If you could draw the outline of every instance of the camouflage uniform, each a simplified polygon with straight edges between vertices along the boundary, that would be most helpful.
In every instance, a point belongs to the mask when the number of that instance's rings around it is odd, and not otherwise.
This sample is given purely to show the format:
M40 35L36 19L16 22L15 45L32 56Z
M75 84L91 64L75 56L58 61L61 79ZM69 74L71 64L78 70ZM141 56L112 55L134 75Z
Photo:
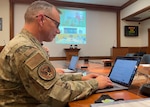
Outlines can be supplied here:
M90 95L98 88L98 84L96 80L92 79L87 81L81 81L81 79L82 75L66 74L68 75L62 74L63 75L58 74L52 64L50 63L48 55L44 49L42 47L39 41L33 37L31 33L30 33L24 29L23 29L20 34L16 35L4 48L0 54L0 97L0 104L3 105L6 103L15 103L13 102L20 103L45 103L49 105L51 106L49 107L61 107L65 106L68 102L84 98Z

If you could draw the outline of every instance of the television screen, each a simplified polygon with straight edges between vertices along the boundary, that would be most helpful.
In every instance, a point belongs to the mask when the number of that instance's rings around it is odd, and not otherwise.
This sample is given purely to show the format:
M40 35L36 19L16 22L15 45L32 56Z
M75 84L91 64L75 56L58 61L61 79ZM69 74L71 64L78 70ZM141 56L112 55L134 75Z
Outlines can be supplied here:
M57 35L55 39L55 43L58 44L86 44L86 11L84 10L74 9L60 8L61 13L60 18L60 25L59 30L60 28L60 34L57 34Z
M125 26L124 28L125 36L132 36L130 37L138 36L138 26Z

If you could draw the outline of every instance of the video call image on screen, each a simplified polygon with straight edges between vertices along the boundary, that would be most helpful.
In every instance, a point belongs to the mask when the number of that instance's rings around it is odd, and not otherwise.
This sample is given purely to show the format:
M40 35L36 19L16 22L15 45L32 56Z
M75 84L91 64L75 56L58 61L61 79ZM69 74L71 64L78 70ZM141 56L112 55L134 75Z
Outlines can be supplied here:
M84 10L78 10L64 9L60 9L61 12L60 17L60 24L59 28L60 30L60 34L57 35L55 39L55 42L58 44L86 44L86 11Z

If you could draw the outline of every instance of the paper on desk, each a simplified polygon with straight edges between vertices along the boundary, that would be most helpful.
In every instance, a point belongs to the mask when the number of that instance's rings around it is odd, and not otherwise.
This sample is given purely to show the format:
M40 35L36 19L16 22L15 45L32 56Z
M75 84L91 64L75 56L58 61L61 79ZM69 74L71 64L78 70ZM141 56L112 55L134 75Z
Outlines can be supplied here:
M112 103L105 104L101 103L91 104L91 107L150 107L150 98L143 98L145 99L132 100L124 101L120 101Z
M150 64L140 64L140 66L145 67L150 67Z

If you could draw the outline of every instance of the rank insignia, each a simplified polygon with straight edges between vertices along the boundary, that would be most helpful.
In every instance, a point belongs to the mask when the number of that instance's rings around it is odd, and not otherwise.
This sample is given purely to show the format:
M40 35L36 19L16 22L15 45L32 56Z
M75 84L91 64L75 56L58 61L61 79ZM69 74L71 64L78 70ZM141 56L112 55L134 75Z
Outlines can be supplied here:
M49 64L43 64L39 67L38 72L38 73L41 79L42 78L44 80L52 80L55 76L55 71L53 67Z

